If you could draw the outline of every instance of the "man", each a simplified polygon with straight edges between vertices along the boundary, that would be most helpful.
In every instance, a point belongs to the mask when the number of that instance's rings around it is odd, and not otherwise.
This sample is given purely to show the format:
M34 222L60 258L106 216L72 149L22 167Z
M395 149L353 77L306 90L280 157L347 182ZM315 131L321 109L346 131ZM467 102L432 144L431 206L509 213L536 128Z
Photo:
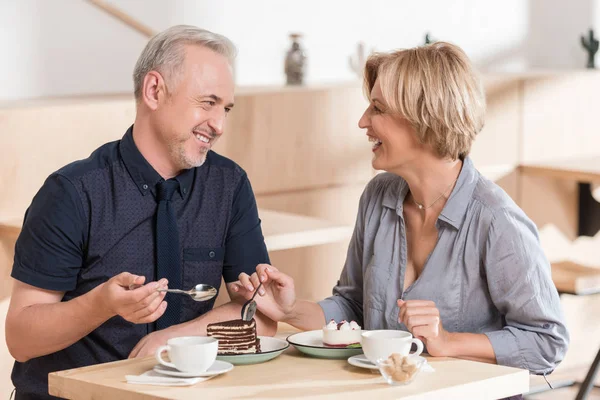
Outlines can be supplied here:
M6 322L6 339L10 351L16 360L12 375L17 399L48 398L47 376L49 372L133 357L147 356L171 337L206 334L207 323L239 318L241 305L233 301L211 311L215 300L198 303L186 296L158 293L158 287L189 288L201 282L218 288L223 276L231 298L235 300L231 286L241 272L252 272L258 264L269 262L252 189L244 171L233 162L209 150L223 132L227 113L233 108L234 92L232 65L235 49L226 37L189 26L176 26L156 35L145 47L135 67L134 82L137 111L135 121L121 140L101 146L87 159L70 164L50 176L35 197L27 212L22 232L17 242L12 276L16 279ZM256 317L260 334L273 335L277 324L258 313Z

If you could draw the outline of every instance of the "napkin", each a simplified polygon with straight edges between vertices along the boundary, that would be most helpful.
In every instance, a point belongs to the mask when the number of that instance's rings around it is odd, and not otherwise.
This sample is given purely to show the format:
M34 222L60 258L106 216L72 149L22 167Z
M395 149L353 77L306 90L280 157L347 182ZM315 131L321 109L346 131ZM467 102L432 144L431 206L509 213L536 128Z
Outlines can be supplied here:
M425 362L421 368L421 371L426 372L435 372L435 369L427 362Z
M153 370L150 370L140 375L127 375L125 376L127 383L136 384L142 384L164 386L186 386L193 385L197 383L205 381L213 377L214 376L204 377L185 378L166 376Z

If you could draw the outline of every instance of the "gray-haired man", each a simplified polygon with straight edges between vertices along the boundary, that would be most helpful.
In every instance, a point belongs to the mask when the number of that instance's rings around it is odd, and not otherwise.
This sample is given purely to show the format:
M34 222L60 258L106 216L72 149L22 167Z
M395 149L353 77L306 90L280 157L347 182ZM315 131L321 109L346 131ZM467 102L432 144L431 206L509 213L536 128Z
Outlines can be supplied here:
M231 66L236 50L226 37L190 26L175 26L150 39L133 72L137 110L135 121L121 140L101 146L87 159L69 164L49 177L33 200L26 214L22 232L17 242L12 274L15 283L6 323L6 339L10 351L17 361L12 374L17 399L48 398L47 376L49 372L150 354L171 337L205 334L208 322L239 318L240 305L233 301L213 310L214 301L199 303L187 298L165 296L155 290L160 286L189 288L200 282L219 287L222 276L232 297L231 283L243 272L252 273L258 264L269 262L253 192L245 172L232 161L213 152L210 148L223 133L226 117L234 104L234 85ZM258 331L264 335L274 335L276 323L257 313Z

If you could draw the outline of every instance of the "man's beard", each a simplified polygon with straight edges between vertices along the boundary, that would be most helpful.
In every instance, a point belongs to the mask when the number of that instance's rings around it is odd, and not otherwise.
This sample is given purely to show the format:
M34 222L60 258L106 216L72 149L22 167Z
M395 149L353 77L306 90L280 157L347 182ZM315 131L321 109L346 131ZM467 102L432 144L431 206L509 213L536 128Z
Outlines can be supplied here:
M202 166L206 160L207 154L209 152L199 152L195 154L195 157L190 157L186 152L185 146L179 146L178 159L180 163L180 167L183 169L188 169Z

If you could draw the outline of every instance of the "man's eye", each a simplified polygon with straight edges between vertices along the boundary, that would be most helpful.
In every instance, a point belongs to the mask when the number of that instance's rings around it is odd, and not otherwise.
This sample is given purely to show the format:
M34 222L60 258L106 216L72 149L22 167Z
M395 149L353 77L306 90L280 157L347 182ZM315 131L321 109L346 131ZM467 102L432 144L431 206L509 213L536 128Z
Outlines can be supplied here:
M212 107L213 106L217 103L214 101L204 101L205 104L207 104Z
M225 109L226 114L227 112L228 114L231 110L231 108L227 107Z

